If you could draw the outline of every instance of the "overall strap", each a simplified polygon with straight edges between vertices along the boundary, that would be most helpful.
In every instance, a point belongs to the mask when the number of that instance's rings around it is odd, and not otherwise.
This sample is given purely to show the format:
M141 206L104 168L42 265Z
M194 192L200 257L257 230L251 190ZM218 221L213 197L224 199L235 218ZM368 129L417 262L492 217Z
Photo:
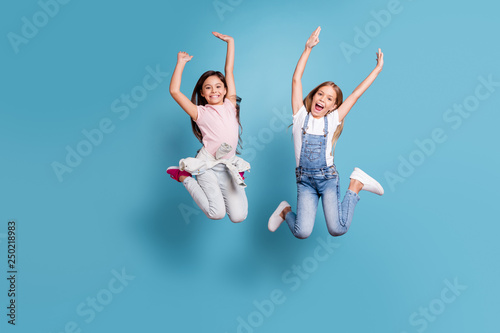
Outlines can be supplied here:
M305 119L304 122L302 129L302 136L304 136L305 135L308 128L307 124L308 125L310 113L308 111ZM328 120L326 114L324 117L324 137L327 137L328 133Z
M324 137L326 138L328 134L328 120L326 114L324 117Z
M304 136L305 135L308 128L308 125L310 113L308 112L307 111L306 117L303 124L302 131L302 136Z
M307 113L302 129L302 140L300 156L299 163L299 169L303 169L303 168L312 170L315 169L321 169L327 166L326 159L326 153L328 130L328 119L324 116L324 134L312 134L306 133L308 127L308 123L310 115L311 114Z

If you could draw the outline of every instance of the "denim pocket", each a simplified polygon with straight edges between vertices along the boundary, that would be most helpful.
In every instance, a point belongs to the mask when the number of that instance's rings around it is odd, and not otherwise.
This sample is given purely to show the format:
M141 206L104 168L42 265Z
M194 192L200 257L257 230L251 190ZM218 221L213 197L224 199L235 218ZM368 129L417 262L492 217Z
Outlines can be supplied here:
M325 173L324 175L324 179L328 180L333 179L337 177L337 174L336 173L332 173L328 172L330 173Z
M333 178L338 177L337 171L335 166L334 165L330 167L322 174L324 175L324 179L328 180Z
M314 161L319 159L321 154L322 143L320 142L314 143L310 143L307 141L303 144L305 144L305 148L304 150L306 157L309 161Z

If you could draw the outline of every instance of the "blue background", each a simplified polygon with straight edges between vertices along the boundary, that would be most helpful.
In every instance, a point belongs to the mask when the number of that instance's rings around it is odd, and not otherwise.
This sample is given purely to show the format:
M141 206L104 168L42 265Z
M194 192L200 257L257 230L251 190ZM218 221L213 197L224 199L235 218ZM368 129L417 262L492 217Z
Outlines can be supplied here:
M497 332L500 290L497 204L500 162L497 145L500 98L499 86L458 126L444 118L448 109L474 95L480 76L500 82L499 5L485 0L463 4L452 1L400 1L400 9L380 31L372 30L369 42L348 59L340 48L342 42L355 46L355 28L364 29L375 21L370 11L386 10L390 1L250 1L220 1L228 6L222 14L211 1L70 1L16 52L7 38L10 32L20 35L24 16L31 20L41 7L33 0L2 3L0 13L0 97L1 192L0 197L0 325L2 332L71 332L73 324L83 332L238 332L239 318L256 327L239 328L239 332ZM269 131L276 111L290 113L290 79L307 37L321 24L320 44L313 49L303 80L304 94L324 80L334 80L347 95L375 67L375 52L379 46L385 54L385 69L350 113L335 152L343 192L353 167L359 166L379 180L387 191L383 198L363 192L349 233L333 240L337 248L323 262L314 260L315 249L329 237L320 208L312 236L304 241L295 239L284 225L274 233L267 231L267 219L282 199L296 204L293 145L290 130ZM246 222L233 225L227 217L219 221L208 220L195 205L185 189L167 176L164 169L199 149L188 118L167 93L178 50L195 55L185 69L181 90L188 96L201 73L209 69L223 70L226 44L211 35L213 30L234 36L236 43L235 75L238 94L243 98L241 116L248 153L254 149L247 191L250 209ZM7 324L6 221L17 220L18 238L17 327ZM114 127L81 163L58 180L51 163L65 163L67 146L74 148L85 138L81 131L94 129L107 117ZM170 74L124 118L112 111L111 103L141 84L149 66ZM132 279L93 316L77 314L77 308L92 298L108 296L114 272L125 272ZM415 140L426 140L439 127L447 137L428 155L418 155ZM411 154L420 162L404 180L391 185L387 173L397 174L401 158L408 160ZM467 287L449 305L439 301L448 281ZM409 316L430 305L439 310L434 319L412 323ZM295 290L286 277L294 265L309 270ZM283 303L268 307L272 290L281 290ZM258 314L254 301L268 305L267 315ZM251 135L258 139L259 147L247 144Z

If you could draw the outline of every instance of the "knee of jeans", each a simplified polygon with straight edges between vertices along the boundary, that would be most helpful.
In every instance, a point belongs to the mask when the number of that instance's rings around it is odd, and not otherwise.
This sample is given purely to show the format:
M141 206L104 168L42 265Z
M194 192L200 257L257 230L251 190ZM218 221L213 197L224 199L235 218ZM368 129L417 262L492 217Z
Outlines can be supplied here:
M336 237L344 235L347 231L348 230L340 229L328 228L330 235Z
M206 213L207 217L213 220L219 220L225 217L225 212L224 210L220 210L210 209L210 211Z
M245 210L231 210L231 212L228 211L227 214L228 215L231 222L236 223L244 222L247 217L248 213L248 209L243 209Z
M239 223L244 221L245 220L247 216L247 212L241 212L243 213L234 214L234 213L230 215L228 214L231 221L231 222L235 223Z
M305 239L309 237L311 235L312 231L313 230L298 230L293 233L295 237L301 239Z

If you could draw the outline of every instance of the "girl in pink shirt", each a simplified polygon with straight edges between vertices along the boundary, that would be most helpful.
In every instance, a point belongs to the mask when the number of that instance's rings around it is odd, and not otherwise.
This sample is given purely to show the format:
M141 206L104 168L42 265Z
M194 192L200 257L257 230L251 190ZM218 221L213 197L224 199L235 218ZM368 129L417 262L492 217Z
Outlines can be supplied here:
M234 63L234 38L213 31L215 36L227 43L227 52L225 68L225 76L217 71L207 71L199 79L193 91L191 101L180 91L181 79L185 64L194 57L185 52L178 52L177 63L170 84L170 93L173 98L190 117L194 134L203 145L195 158L187 158L180 161L179 166L167 168L167 173L174 179L182 183L209 219L222 219L227 214L232 222L241 222L246 218L248 210L248 203L244 189L246 185L243 180L243 172L251 168L248 163L235 155L239 140L240 118L233 73ZM196 180L191 176L196 174Z

